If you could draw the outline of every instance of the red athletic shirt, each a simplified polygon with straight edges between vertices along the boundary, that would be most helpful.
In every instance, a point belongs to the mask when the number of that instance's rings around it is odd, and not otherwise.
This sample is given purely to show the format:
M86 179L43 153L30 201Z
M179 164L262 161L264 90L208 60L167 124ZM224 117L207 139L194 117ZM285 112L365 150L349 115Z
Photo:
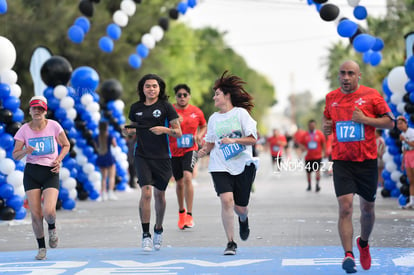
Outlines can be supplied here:
M281 157L283 153L283 146L281 146L277 143L280 141L285 142L287 142L286 138L284 135L280 135L276 137L274 136L272 136L267 139L268 144L269 143L271 154L273 157L277 157L277 156Z
M203 112L197 107L189 104L186 109L178 109L175 104L173 105L179 116L182 120L180 124L183 136L180 138L169 137L171 153L173 157L179 157L190 151L194 151L198 150L198 145L195 141L195 137L197 132L198 127L206 125L206 121ZM181 141L181 148L178 148L177 140Z
M392 112L378 91L372 88L361 85L356 91L350 94L345 94L341 92L339 88L327 94L325 104L324 116L333 121L333 132L332 159L337 160L356 161L360 162L365 160L377 158L377 153L375 131L375 127L354 123L351 121L353 112L356 106L362 110L365 115L369 117L377 117Z
M325 137L323 133L319 130L316 130L312 133L308 131L302 136L301 144L303 144L307 149L307 153L305 157L305 160L317 160L322 158L323 148L324 143L325 145Z

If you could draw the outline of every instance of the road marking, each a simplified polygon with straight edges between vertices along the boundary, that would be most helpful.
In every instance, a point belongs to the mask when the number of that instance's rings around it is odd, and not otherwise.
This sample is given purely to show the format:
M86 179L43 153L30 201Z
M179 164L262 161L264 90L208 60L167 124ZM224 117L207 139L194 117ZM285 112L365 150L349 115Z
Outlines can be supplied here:
M300 258L296 259L282 259L282 266L305 266L324 265L338 265L342 264L342 258ZM379 266L378 259L372 259L372 266ZM355 259L356 264L359 264L359 260Z

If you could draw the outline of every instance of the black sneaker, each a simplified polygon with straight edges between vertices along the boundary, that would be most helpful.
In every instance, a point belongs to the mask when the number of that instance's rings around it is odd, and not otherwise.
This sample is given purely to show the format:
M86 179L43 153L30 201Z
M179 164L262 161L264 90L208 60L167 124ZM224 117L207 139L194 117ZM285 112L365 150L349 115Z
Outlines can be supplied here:
M239 232L240 238L244 241L248 239L250 231L248 222L248 218L247 217L245 222L241 222L240 217L238 218L239 224Z
M224 255L234 255L236 254L237 244L233 241L229 242L228 242L227 246L224 252Z
M319 192L320 190L320 188L318 184L316 187L316 190L314 191Z

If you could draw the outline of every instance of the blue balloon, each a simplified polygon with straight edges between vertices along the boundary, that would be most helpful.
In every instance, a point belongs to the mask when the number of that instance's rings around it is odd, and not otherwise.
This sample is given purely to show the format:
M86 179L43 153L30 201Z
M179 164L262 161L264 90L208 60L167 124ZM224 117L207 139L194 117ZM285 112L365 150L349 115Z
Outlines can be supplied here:
M177 6L177 10L182 14L184 15L186 12L188 7L187 3L183 2L180 2Z
M410 92L412 93L409 93L409 99L411 103L414 103L414 92Z
M385 180L390 180L391 178L391 174L392 173L388 172L385 168L382 173L382 176L385 182Z
M367 11L365 7L366 6L361 6L359 5L355 7L353 13L355 17L356 18L360 20L362 20L366 18L367 16Z
M137 69L141 67L142 60L141 59L137 54L131 54L129 57L128 62L131 67L135 69Z
M12 116L12 121L15 122L22 122L24 119L24 112L19 108L16 110L15 110Z
M66 109L62 108L59 108L55 110L54 115L54 116L60 120L62 120L66 118L67 114Z
M89 30L90 28L90 23L88 19L86 17L82 16L80 17L79 17L75 20L74 24L77 26L81 27L85 35Z
M390 179L389 180L385 180L384 183L384 188L390 191L391 191L396 188L396 183Z
M386 76L383 80L382 85L383 92L388 96L391 96L392 95L392 91L390 90L388 86L388 81Z
M25 165L26 164L22 161L15 161L16 168L15 169L19 171L24 171Z
M62 202L62 207L67 210L71 210L75 208L76 204L74 200L70 198L68 198Z
M80 97L84 94L89 93L91 93L95 91L99 84L99 76L97 72L92 68L87 66L81 66L74 70L72 74L71 81L72 86Z
M0 185L0 197L6 199L7 199L13 196L14 191L14 187L11 185L7 183Z
M76 160L70 157L66 158L65 158L63 162L63 166L70 170L71 170L75 168L77 164Z
M371 54L374 52L371 50L369 50L367 51L362 54L362 58L364 63L369 64L371 60Z
M92 157L94 153L94 151L92 147L90 146L85 146L82 151L84 155L88 158Z
M60 108L60 100L55 97L53 97L48 100L48 108L52 110L56 110Z
M0 136L0 141L1 147L3 147L6 151L14 146L14 140L12 135L8 133L2 133Z
M141 58L146 58L149 54L149 49L142 43L137 46L136 51Z
M382 59L382 55L381 52L375 51L374 50L370 56L370 64L373 66L375 66L379 65Z
M409 80L405 85L405 90L409 93L410 93L414 92L414 80Z
M401 165L401 160L402 162L401 158L401 154L397 154L393 156L394 163L398 166L396 167L400 167Z
M83 30L80 26L76 25L72 25L68 30L68 33L67 33L70 40L75 43L79 44L83 42L85 34Z
M361 53L365 52L372 48L372 47L375 43L375 38L372 36L368 34L358 34L353 41L353 45L355 50Z
M373 51L381 51L384 47L384 41L380 38L375 38L375 42L372 48Z
M93 200L95 200L100 196L98 192L95 190L91 190L89 193L89 197Z
M104 52L108 53L112 52L114 47L114 43L113 43L112 39L106 36L102 37L101 37L99 41L99 48Z
M70 171L70 176L74 178L77 178L78 172L79 171L75 168L72 168Z
M0 99L4 99L3 100L9 97L11 92L10 87L8 84L4 83L0 83Z
M7 13L8 8L7 1L5 0L0 0L0 14L4 14Z
M125 191L126 189L127 184L125 183L120 183L116 185L116 189L119 191Z
M74 123L71 119L67 118L66 118L61 122L61 126L65 129L72 129L70 128L74 127Z
M352 37L356 32L358 28L358 25L354 22L350 20L346 19L344 20L342 20L338 25L337 30L338 34L342 37Z
M405 206L407 203L407 197L402 194L400 194L399 198L398 196L398 201L400 206Z
M15 111L19 108L21 101L20 103L20 99L14 96L9 96L7 99L3 100L3 107L7 109L8 109L13 112Z
M46 97L47 101L48 100L52 97L54 97L54 88L52 87L47 87L43 92L43 96Z
M12 196L6 200L6 205L12 208L16 211L20 209L23 205L24 202L22 197L18 195L14 195Z
M23 207L19 207L21 208L15 211L16 212L15 219L17 220L21 220L25 218L27 213L27 210Z
M405 71L410 80L414 80L414 56L410 56L405 62Z
M118 40L121 36L122 32L121 28L116 24L113 23L108 25L106 30L109 37L114 40Z
M60 187L59 191L58 198L63 201L67 200L69 197L69 192L66 188L62 187Z
M391 155L395 156L393 155L399 155L400 153L400 148L398 147L394 144L395 145L391 145L388 147L388 151Z
M196 0L188 0L188 2L187 3L190 8L194 8L196 6L197 2Z
M396 198L398 198L399 197L401 193L399 189L400 188L395 187L395 188L391 190L391 197Z

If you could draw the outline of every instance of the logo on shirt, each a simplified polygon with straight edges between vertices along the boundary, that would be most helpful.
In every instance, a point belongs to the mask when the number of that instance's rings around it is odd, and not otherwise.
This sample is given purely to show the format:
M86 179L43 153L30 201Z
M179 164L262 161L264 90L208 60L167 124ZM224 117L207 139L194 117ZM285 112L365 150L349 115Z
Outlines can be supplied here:
M157 109L152 112L154 113L152 113L155 118L157 118L161 116L161 111L158 109Z
M331 107L336 107L340 105L336 102L333 102L331 105Z
M138 116L142 116L143 114L143 112L137 112L136 115Z
M193 113L189 116L194 119L198 117L197 116L195 113Z
M356 104L361 105L367 102L361 98L360 98L356 101L355 102Z

